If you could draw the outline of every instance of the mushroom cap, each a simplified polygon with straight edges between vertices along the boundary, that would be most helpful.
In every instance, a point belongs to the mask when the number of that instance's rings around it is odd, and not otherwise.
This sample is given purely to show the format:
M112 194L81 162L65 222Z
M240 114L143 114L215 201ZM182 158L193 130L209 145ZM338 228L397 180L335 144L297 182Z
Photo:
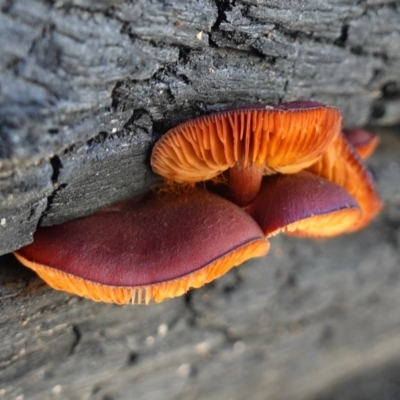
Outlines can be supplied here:
M359 155L363 159L367 159L375 150L379 142L379 138L376 133L364 130L365 129L352 128L354 129L344 129L343 134L346 139L355 149Z
M191 287L199 287L224 274L231 268L240 264L249 258L262 256L267 253L269 245L256 222L238 207L224 199L200 189L195 188L187 193L157 192L123 202L99 211L92 215L56 226L39 228L34 235L34 242L16 252L17 258L25 265L33 269L52 287L95 300L122 304L154 300L158 302L166 298L182 295Z
M275 172L286 173L294 173L307 167L315 162L339 134L341 129L341 115L338 109L318 103L305 101L273 106L255 106L235 109L197 118L181 124L167 132L154 146L151 158L151 164L154 171L168 180L179 182L197 182L211 179L241 161L245 167L253 162L259 167L263 166L266 174Z
M382 208L382 203L375 189L372 176L371 175L355 150L348 142L344 136L340 134L328 149L317 162L308 168L307 170L336 184L347 190L354 198L357 202L362 210L362 214L359 220L346 231L348 233L356 231L366 226L379 212Z
M361 212L355 199L344 189L337 185L309 172L303 171L295 174L285 175L280 174L264 177L261 188L255 199L246 207L246 211L256 220L267 237L283 232L298 236L309 237L330 237L340 234L345 231L360 218Z

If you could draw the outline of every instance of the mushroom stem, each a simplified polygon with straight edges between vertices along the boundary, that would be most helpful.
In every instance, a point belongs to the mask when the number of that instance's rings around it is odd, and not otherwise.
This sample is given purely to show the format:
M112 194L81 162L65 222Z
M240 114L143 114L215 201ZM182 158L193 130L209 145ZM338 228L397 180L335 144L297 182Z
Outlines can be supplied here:
M248 205L256 196L260 189L262 179L264 172L264 165L259 166L255 163L251 162L245 166L243 161L238 161L229 171L229 182L230 186L229 195L230 200L241 207Z

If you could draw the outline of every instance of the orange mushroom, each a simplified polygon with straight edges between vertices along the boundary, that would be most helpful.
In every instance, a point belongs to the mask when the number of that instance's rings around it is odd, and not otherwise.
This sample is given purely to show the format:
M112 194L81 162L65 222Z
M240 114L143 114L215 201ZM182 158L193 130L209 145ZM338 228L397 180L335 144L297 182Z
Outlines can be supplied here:
M256 106L226 111L188 121L170 130L155 144L151 158L151 164L154 171L168 180L179 182L196 182L209 180L229 169L230 198L238 205L243 206L249 203L256 195L259 190L263 174L275 173L295 173L315 163L340 133L341 125L341 116L338 109L314 102L305 101L273 106Z
M343 129L343 135L347 140L355 149L361 158L364 159L368 158L375 150L379 142L379 138L376 133L356 128L351 129Z
M152 300L159 302L166 298L182 295L189 289L199 287L226 273L229 269L240 264L250 258L263 256L268 252L269 244L256 222L240 208L224 199L200 189L194 188L188 193L153 192L115 205L99 211L92 215L56 226L39 228L35 234L33 243L18 250L15 254L22 263L35 271L53 288L95 300L120 304L148 302Z
M259 192L255 198L245 209L257 222L267 237L274 235L281 232L308 237L329 237L337 235L347 230L360 219L361 211L355 199L343 188L325 179L306 171L302 171L295 174L286 175L278 174L264 178Z
M355 150L351 146L343 135L339 135L328 149L317 162L308 168L307 170L336 184L347 190L354 198L357 202L362 210L362 214L358 221L349 227L346 231L348 233L356 231L364 227L378 214L382 207L382 203L375 189L372 177Z

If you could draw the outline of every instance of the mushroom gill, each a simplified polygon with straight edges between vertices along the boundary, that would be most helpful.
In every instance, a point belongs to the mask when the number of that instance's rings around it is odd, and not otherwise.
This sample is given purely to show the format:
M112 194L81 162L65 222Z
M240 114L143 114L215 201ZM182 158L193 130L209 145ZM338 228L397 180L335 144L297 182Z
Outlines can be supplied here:
M378 214L382 207L382 203L376 191L371 175L357 153L348 142L344 136L340 135L334 140L332 144L316 163L306 169L307 170L336 184L347 190L350 195L356 200L361 209L362 214L358 221L346 230L347 233L353 232L363 228Z
M295 173L315 163L340 133L341 125L341 116L338 109L314 102L293 102L275 106L258 106L235 109L197 118L181 124L167 132L154 146L151 158L151 164L154 171L166 179L178 182L196 182L209 180L229 169L230 199L240 206L248 204L258 192L263 175L274 173Z

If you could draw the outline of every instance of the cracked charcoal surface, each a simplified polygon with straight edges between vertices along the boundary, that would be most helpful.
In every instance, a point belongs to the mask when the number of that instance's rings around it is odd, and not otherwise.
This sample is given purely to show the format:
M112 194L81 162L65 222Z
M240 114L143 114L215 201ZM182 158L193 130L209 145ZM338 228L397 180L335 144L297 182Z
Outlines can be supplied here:
M36 0L0 0L0 255L29 243L37 224L50 225L91 213L98 208L138 193L159 182L149 169L149 155L153 142L169 128L192 117L239 104L270 103L308 98L339 106L348 126L372 124L383 133L381 145L369 162L386 209L371 226L358 234L325 241L312 241L275 237L268 257L247 264L208 286L181 298L146 307L121 307L95 303L49 289L42 281L8 255L0 257L0 398L51 399L131 399L134 392L136 399L260 399L317 400L399 398L400 334L399 260L400 254L400 154L399 129L383 129L400 123L400 16L398 2L387 0L348 1L320 0L311 5L303 1L247 0L217 3L210 0L162 2L107 0L70 0L51 2Z
M272 239L270 253L264 258L249 262L218 280L183 297L147 306L116 306L96 303L51 290L29 270L21 266L9 254L0 258L1 271L0 278L0 393L3 399L14 399L22 395L30 399L130 399L133 393L135 399L278 399L288 400L353 399L374 400L385 395L389 400L398 397L400 357L400 185L400 137L396 130L382 132L380 147L368 162L385 203L384 211L368 228L358 233L329 240L304 240L280 236Z
M371 0L362 2L323 0L309 4L303 1L245 0L233 2L191 1L181 0L170 3L143 0L130 3L120 0L108 1L72 0L53 3L42 0L1 0L0 6L0 218L7 218L7 224L0 229L0 255L29 243L37 223L49 225L88 214L100 207L145 190L156 182L149 169L148 158L153 142L168 129L189 118L240 104L271 103L301 99L312 99L339 106L343 113L347 127L371 122L384 126L398 124L400 120L400 12L397 2Z

